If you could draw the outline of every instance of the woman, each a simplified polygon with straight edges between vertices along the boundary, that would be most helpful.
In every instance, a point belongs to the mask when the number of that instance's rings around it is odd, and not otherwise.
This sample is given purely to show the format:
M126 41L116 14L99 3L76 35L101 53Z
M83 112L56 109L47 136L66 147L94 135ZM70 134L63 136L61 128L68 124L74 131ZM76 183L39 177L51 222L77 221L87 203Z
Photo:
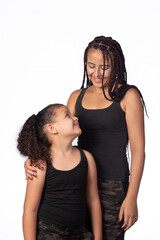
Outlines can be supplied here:
M73 115L78 116L82 133L78 139L78 146L91 152L95 159L98 172L98 177L99 191L102 208L103 226L103 239L108 240L120 240L124 239L124 233L138 220L137 199L138 192L144 166L145 153L144 150L145 145L144 126L144 113L143 108L144 102L141 94L137 87L128 85L127 82L127 75L124 56L121 48L118 42L109 37L100 36L96 38L88 44L84 54L84 77L81 89L73 92L70 97L67 105ZM126 152L129 141L130 145L131 155L131 160L130 173L128 160ZM26 176L33 175L33 169L29 165L29 160L28 160ZM86 88L83 87L86 80Z

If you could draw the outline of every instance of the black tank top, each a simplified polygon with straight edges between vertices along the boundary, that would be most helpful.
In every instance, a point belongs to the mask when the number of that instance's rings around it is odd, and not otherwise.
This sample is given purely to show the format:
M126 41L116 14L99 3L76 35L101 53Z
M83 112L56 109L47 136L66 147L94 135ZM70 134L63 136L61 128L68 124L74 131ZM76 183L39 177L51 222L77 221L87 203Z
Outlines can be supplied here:
M70 227L74 228L78 228L85 225L86 209L86 186L88 167L88 163L85 155L83 151L79 149L81 155L81 159L78 165L72 169L67 171L59 170L55 169L52 164L47 164L47 169L45 183L38 213L38 217L45 220L58 225Z
M86 89L83 89L80 94L77 100L76 105L76 116L78 117L80 126L82 130L82 134L78 137L78 143L79 147L88 151L92 154L96 162L97 168L97 173L99 178L105 178L109 179L114 180L128 181L129 174L129 170L127 158L126 153L126 149L128 142L128 138L127 127L125 117L125 113L122 109L119 101L114 101L110 106L103 109L87 109L83 108L82 104L82 100L85 93Z

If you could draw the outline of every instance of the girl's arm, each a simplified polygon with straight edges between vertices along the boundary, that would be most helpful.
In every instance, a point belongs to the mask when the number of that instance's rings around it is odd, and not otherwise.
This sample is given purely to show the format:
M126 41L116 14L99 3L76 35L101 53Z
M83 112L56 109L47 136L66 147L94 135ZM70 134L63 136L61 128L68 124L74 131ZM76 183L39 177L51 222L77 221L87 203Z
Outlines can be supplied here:
M122 227L125 230L129 229L137 220L138 218L137 201L137 197L144 166L145 154L145 145L144 122L144 113L142 104L140 98L139 94L136 89L131 88L133 89L128 90L122 102L125 108L127 126L131 152L131 170L130 181L128 191L125 199L124 200L120 210L119 216L119 220L120 222L124 216L124 223Z
M93 157L89 152L85 151L84 151L88 161L88 167L87 186L87 203L90 210L92 226L94 237L95 240L102 240L102 218L101 207L98 190L97 181L97 174L96 165Z
M29 179L31 180L38 175L36 173L37 171L37 169L32 166L31 163L30 159L28 158L27 158L24 164L26 178L27 180ZM81 91L81 89L74 91L70 96L67 103L67 107L68 107L72 115L75 116L75 105L78 97Z
M24 203L23 222L23 228L24 240L36 240L36 236L37 220L37 214L40 202L43 189L45 180L46 170L46 164L41 164L43 167L43 169L36 168L37 170L37 178L33 178L32 182L28 180L27 185L26 194Z

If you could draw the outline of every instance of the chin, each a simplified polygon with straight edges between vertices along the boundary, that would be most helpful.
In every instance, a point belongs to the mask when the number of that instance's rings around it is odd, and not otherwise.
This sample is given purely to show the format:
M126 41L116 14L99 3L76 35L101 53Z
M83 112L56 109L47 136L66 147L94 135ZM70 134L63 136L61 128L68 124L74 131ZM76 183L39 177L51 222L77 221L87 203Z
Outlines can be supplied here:
M77 135L78 136L80 136L82 132L82 130L80 128L79 131L76 132L78 132Z

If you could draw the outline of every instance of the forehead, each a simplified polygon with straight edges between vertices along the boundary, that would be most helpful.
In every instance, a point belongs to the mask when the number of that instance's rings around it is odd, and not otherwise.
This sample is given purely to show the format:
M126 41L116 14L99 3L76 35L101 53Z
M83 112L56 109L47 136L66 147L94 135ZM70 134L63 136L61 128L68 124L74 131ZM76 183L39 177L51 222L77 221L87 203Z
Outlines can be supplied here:
M87 57L87 61L92 63L96 63L103 64L103 55L102 51L98 49L90 48L88 51ZM110 58L108 57L109 56L105 57L105 62L108 63L110 62Z
M62 106L58 108L56 112L57 115L62 114L70 111L69 110L66 106Z

